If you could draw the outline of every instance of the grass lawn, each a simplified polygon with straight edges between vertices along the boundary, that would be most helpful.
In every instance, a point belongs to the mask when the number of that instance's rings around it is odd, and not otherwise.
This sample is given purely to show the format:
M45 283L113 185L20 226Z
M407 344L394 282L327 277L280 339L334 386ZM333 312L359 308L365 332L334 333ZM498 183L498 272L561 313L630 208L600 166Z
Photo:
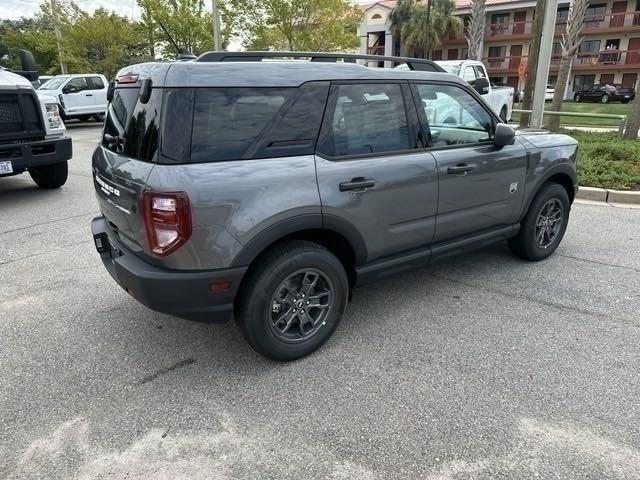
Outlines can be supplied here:
M562 111L570 112L604 114L629 115L630 104L623 104L619 102L605 104L588 102L583 102L577 103L573 101L564 101ZM618 120L614 119L590 118L585 118L566 116L561 116L561 125L594 126L604 127L609 126L618 126ZM519 122L519 114L513 112L512 119L513 122ZM545 110L550 110L551 102L545 102ZM521 108L521 103L514 104L515 109ZM546 120L547 116L542 118Z
M627 140L617 137L616 132L588 132L573 130L563 130L563 132L575 138L579 143L578 165L579 185L620 190L640 190L640 140Z

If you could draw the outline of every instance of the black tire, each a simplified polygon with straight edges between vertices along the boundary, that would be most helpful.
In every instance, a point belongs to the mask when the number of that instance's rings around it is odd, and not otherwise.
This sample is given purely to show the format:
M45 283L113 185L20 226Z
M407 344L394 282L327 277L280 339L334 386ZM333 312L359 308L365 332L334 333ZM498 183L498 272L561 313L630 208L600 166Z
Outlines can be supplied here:
M104 120L104 115L102 114L95 114L97 115L93 115L93 119L97 122L103 122Z
M502 107L502 108L499 115L500 118L503 123L507 123L507 109L506 107Z
M623 99L622 98L621 103L625 104L629 103L630 100L628 99Z
M608 94L604 94L600 99L601 103L605 104L609 103L610 98Z
M46 189L53 189L58 188L65 184L68 177L68 165L66 161L60 163L38 167L30 168L29 173L34 182L41 188Z
M580 101L581 103L582 98L580 94L576 93L574 96L574 101L579 103Z
M555 251L563 237L568 223L570 208L569 197L564 187L554 182L547 182L541 188L532 202L526 215L522 221L520 230L517 236L509 240L509 247L516 256L531 261L537 261L545 259ZM547 233L543 233L542 244L539 243L537 236L540 231L539 221L544 224L544 209L552 202L562 207L558 216L562 220L552 240L549 235L547 246L545 241ZM556 228L554 224L547 228Z
M249 272L236 303L236 320L245 337L254 350L271 359L282 361L290 361L309 355L327 341L336 329L346 307L348 296L348 278L343 266L336 256L318 244L306 241L292 241L277 245L258 260L259 264ZM300 296L295 296L289 293L297 291L304 299L304 294L295 288L283 287L285 283L290 282L289 287L301 276L300 285L307 279L307 272L318 273L317 283L309 292L308 299L315 298L316 290L321 283L332 292L328 295L323 293L323 298L328 298L329 306L324 305L315 309L300 303ZM305 312L302 316L293 314L301 304ZM309 321L315 316L320 318L315 324ZM284 298L276 294L284 291L288 292ZM302 324L301 318L305 318L307 323ZM309 329L305 333L305 325Z
M88 121L91 117L91 115L80 115L76 117L79 121Z

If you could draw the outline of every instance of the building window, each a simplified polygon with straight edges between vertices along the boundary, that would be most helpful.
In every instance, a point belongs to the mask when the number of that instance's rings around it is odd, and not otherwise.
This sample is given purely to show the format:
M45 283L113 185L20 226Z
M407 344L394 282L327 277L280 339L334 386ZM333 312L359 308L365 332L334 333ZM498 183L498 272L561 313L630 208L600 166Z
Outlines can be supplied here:
M556 20L556 25L562 26L567 24L568 17L569 11L569 7L563 7L557 9Z
M584 40L580 46L577 59L578 63L585 64L597 64L598 54L600 50L600 40Z
M493 68L500 67L505 60L506 56L506 46L493 46L489 47L488 54L488 66Z
M490 35L494 36L497 35L502 35L507 33L509 27L510 15L509 13L500 13L498 14L493 14L491 18Z
M595 74L590 74L586 75L575 75L573 90L575 91L579 91L591 88L595 83Z
M371 16L371 20L377 20L382 19L382 16L379 14L377 13Z
M589 6L586 11L585 26L588 28L601 26L600 24L604 21L606 8L606 4L595 4Z

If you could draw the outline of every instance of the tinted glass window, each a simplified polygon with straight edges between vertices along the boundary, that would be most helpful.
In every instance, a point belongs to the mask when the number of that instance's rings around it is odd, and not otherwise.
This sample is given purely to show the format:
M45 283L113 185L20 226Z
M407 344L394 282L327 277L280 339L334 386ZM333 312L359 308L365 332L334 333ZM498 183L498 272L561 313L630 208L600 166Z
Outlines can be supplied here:
M99 90L104 88L105 86L103 80L99 77L86 77L86 79L89 89Z
M467 67L464 69L463 76L463 80L464 80L471 84L474 83L476 79L476 75L473 68L471 67Z
M351 85L336 85L331 96L333 113L329 121L325 121L323 139L318 148L320 152L332 156L339 156L409 150L411 146L408 124L400 84L353 84Z
M450 85L430 85L422 84L416 86L417 94L423 108L424 115L422 119L425 130L429 132L431 146L438 147L471 143L476 143L490 140L494 122L489 114L471 94L461 88Z
M205 162L241 159L252 150L254 143L271 124L276 116L295 89L261 88L212 88L210 89L197 89L194 110L191 155L191 162Z
M162 100L162 89L153 89L149 101L145 104L139 103L139 88L119 88L114 91L114 97L110 105L105 123L105 134L119 138L118 143L109 143L105 135L103 145L112 150L132 158L147 161L155 161L157 152L159 120Z
M74 88L78 91L86 90L88 87L86 81L84 77L79 77L71 79L66 85L65 88L67 89Z
M162 152L162 161L166 163L187 163L190 161L191 137L195 91L193 88L178 88L176 89L166 89L164 93L163 104L163 127L162 144L161 148ZM175 134L180 131L180 135Z

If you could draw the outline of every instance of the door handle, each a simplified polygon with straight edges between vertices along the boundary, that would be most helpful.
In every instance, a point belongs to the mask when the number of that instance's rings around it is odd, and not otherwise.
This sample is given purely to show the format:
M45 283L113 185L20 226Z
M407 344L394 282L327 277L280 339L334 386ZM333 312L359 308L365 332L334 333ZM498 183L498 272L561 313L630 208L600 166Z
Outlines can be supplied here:
M452 167L448 167L447 172L449 174L461 175L465 175L470 172L474 170L476 168L475 165L462 164L458 164L458 165Z
M87 97L89 97L93 96L93 94L86 94Z
M347 182L343 182L339 184L339 191L361 190L372 187L376 184L373 180L368 180L363 177L356 177Z

